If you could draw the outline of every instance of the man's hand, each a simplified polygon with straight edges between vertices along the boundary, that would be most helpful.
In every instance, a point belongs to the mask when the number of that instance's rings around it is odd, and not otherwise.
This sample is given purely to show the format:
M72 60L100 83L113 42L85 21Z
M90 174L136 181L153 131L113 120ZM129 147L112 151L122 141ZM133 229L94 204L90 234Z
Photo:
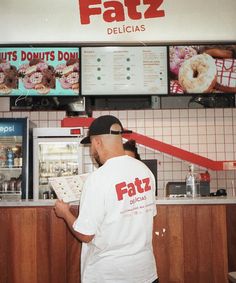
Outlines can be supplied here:
M70 215L70 208L69 204L64 202L65 201L59 200L57 200L55 204L55 209L54 207L55 213L57 216L57 217L61 218L66 219L66 217L69 213Z

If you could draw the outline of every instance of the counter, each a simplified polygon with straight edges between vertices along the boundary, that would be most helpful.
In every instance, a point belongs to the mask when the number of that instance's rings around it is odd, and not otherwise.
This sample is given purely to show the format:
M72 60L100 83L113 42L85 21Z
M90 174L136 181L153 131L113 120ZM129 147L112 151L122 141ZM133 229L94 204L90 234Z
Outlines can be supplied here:
M153 240L153 248L160 278L160 282L173 282L180 283L195 282L207 283L211 282L218 283L227 283L228 272L236 270L236 260L235 256L236 250L236 197L206 197L190 199L186 198L164 198L158 197L156 201L158 208L158 216L154 219ZM81 245L73 236L64 221L56 216L53 207L56 200L23 201L0 201L0 227L2 227L0 235L0 283L23 283L40 282L49 283L53 282L62 283L79 283L80 271L79 267L80 249ZM76 216L78 212L77 207L72 207L72 212Z
M180 197L157 197L156 202L157 205L208 205L213 204L211 205L218 204L236 204L236 197L225 197L219 196L221 197L198 197L194 198ZM55 200L32 200L10 201L6 201L2 200L1 202L0 200L0 207L31 207L40 206L38 207L45 206L54 206ZM78 202L73 204L78 205Z

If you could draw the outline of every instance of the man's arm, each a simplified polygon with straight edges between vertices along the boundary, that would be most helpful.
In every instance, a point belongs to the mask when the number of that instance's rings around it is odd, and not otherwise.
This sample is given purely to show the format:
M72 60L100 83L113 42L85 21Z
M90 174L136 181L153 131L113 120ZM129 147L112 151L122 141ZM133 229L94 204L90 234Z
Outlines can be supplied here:
M73 229L73 225L76 219L76 217L71 213L70 209L69 204L62 202L64 201L58 200L57 200L55 204L55 208L54 208L56 216L63 219L66 223L70 230L76 238L82 242L89 243L94 237L94 235L85 235L78 232Z

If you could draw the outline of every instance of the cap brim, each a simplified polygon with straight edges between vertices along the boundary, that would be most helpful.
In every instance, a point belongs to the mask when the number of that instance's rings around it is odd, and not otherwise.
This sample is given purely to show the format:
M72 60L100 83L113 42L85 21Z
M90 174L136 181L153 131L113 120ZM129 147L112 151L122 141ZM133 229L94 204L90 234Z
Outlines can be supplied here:
M88 136L84 138L79 142L82 144L90 144L91 143L90 136Z

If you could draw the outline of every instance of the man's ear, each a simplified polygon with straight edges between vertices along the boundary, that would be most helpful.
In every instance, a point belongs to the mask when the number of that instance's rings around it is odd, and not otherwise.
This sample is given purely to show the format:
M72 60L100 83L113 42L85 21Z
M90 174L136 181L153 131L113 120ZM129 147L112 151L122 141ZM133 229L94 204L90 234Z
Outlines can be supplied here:
M101 145L102 141L101 137L99 136L95 136L93 137L94 143L96 146L97 146Z

